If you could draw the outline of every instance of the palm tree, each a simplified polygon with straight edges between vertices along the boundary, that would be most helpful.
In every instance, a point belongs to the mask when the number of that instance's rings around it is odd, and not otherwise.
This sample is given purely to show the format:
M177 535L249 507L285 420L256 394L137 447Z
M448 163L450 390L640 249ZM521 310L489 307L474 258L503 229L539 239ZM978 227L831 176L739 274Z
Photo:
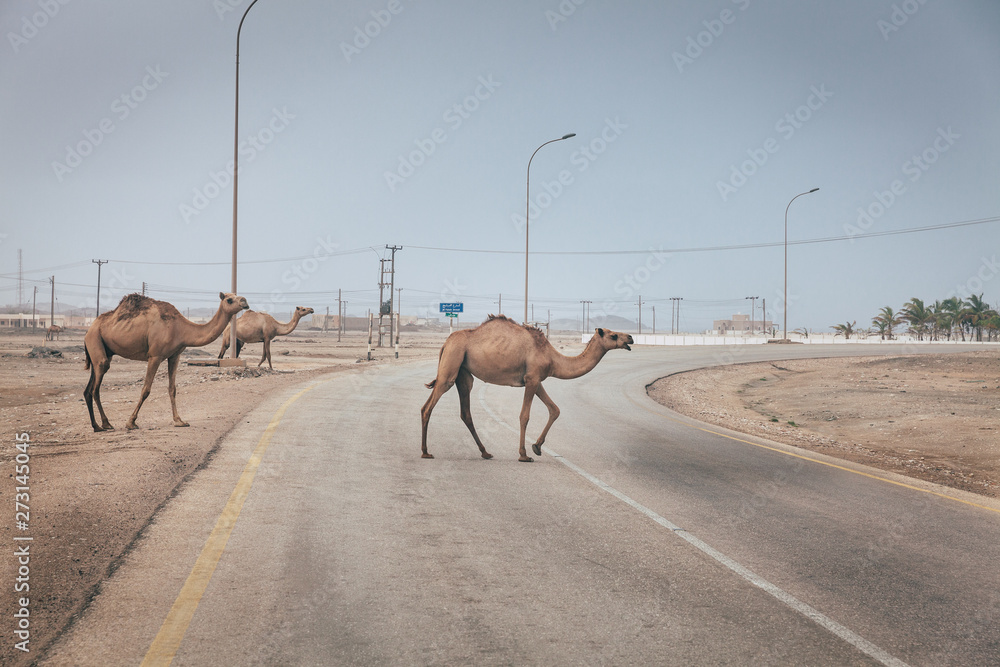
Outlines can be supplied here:
M962 316L964 308L964 303L960 297L951 297L941 302L941 324L942 328L947 327L947 339L950 341L953 331L957 328L961 336L961 341L965 341L964 329L962 326Z
M879 314L872 319L872 323L880 333L881 339L893 340L893 328L905 321L900 314L893 310L892 306L885 306L880 310Z
M935 315L930 309L926 308L924 303L921 299L914 297L906 304L900 312L899 316L902 320L910 323L909 332L917 334L917 339L922 341L929 328L929 324L935 319Z
M836 332L835 335L844 335L846 340L850 340L851 337L855 332L854 326L856 325L856 321L845 323L832 326L832 329Z
M987 340L992 341L996 338L1000 337L1000 313L997 313L995 309L992 316L984 322L984 327L987 332Z
M966 303L966 318L970 329L975 331L976 337L976 341L982 342L982 331L985 324L995 313L983 299L983 294L979 295L971 295Z

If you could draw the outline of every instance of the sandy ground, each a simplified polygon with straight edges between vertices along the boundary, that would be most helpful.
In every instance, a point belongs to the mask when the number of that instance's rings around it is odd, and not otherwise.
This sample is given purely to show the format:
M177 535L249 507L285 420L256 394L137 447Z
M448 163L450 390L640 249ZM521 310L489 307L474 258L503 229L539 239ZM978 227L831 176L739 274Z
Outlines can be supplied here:
M4 555L0 564L0 664L29 664L84 608L146 526L191 473L207 463L221 438L268 394L328 373L351 373L373 364L392 364L435 358L448 332L403 332L398 360L392 348L375 349L372 361L367 360L367 334L351 333L338 344L336 334L301 329L272 343L274 372L256 370L261 344L246 347L247 370L234 371L189 364L216 358L220 342L185 352L178 374L178 408L190 428L172 427L164 364L139 415L137 431L123 429L141 388L146 364L114 358L102 390L104 405L117 431L94 434L81 393L90 375L84 368L83 330L67 332L59 341L44 343L41 334L0 333L0 471L0 497L10 510L0 527ZM676 410L713 423L991 495L998 494L997 440L1000 357L996 352L933 357L815 361L728 367L673 376L651 385L650 395ZM30 654L14 650L14 616L19 596L30 597ZM9 583L23 577L14 550L30 544L26 592L17 593ZM577 334L553 337L565 355L582 350ZM25 501L30 516L25 531L18 528L14 514L16 500ZM17 480L16 457L29 457L29 478ZM61 356L28 356L34 346L61 351ZM31 435L26 453L16 449L21 432ZM28 486L27 497L15 498L16 486ZM30 536L30 543L13 539Z
M732 365L678 374L660 380L647 387L651 397L673 410L705 422L893 472L992 497L1000 496L1000 350L927 355L807 360Z
M256 370L263 345L249 345L242 353L249 367L236 371L188 364L216 358L222 342L185 351L178 373L177 409L191 427L173 427L167 388L166 363L162 364L133 431L124 428L141 390L146 363L114 358L102 388L103 404L116 431L94 434L82 394L90 373L84 369L83 330L65 332L58 341L45 342L42 335L0 333L0 422L3 426L0 450L0 496L9 510L0 526L4 557L0 561L0 640L0 664L29 664L85 606L158 510L172 496L188 475L207 462L220 439L268 394L329 372L351 373L374 364L391 364L436 357L447 333L402 333L398 360L394 348L375 348L369 362L367 333L351 332L338 344L336 333L300 330L272 342L273 372ZM18 598L26 595L30 602L30 655L15 650L12 625ZM30 544L28 591L16 593L13 585L20 566L13 551ZM28 529L19 531L14 515L16 486L23 486L27 480ZM16 456L28 455L28 479L17 480ZM44 346L62 356L28 357L33 348ZM17 436L28 432L31 443L23 453L17 449ZM31 536L32 541L14 541L14 537Z

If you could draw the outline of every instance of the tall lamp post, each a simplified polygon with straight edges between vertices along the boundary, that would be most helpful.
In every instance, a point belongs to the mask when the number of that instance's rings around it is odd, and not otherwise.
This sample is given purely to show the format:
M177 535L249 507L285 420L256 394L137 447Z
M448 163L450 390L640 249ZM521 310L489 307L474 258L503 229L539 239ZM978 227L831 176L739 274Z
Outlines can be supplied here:
M792 198L786 208L785 214L784 235L784 293L783 297L784 305L783 328L783 340L788 340L787 333L787 220L788 210L792 202L799 197L816 192L820 188L814 188L806 192L801 193Z
M231 273L232 293L237 294L237 234L238 180L239 126L239 51L240 37L243 23L248 13L258 0L253 0L244 12L239 24L237 34L235 93L235 103L233 185L232 249L232 260ZM240 312L236 312L231 318L230 325L232 344L230 351L230 362L226 365L242 365L237 357L239 347L236 341L236 324Z
M525 233L526 237L525 246L525 278L524 323L528 324L528 264L530 201L530 166L534 156L544 146L554 142L568 139L576 136L575 133L569 133L559 138L548 141L539 146L533 153L529 160L527 169L526 188L526 210Z

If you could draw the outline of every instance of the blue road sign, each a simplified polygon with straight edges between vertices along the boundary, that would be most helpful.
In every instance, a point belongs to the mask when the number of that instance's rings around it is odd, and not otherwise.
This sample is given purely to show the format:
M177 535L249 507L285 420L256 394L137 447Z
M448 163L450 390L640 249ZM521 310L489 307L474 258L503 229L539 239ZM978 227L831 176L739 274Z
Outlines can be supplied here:
M464 304L461 302L454 302L452 303L440 303L440 312L445 313L462 313Z

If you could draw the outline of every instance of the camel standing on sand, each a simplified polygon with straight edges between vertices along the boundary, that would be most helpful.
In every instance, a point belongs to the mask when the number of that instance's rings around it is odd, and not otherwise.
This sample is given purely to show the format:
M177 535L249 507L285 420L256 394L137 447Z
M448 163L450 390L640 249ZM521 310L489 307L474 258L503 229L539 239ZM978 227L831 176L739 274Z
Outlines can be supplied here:
M63 331L63 327L55 325L50 325L46 330L45 340L56 340L59 338L59 334Z
M301 318L314 312L313 308L301 307L296 307L292 319L286 323L281 323L269 314L251 310L241 316L237 321L237 357L245 344L263 342L263 354L258 367L266 360L272 370L270 346L271 341L277 336L289 335L296 327ZM222 348L218 356L219 360L223 358L230 345L230 326L227 326L223 334Z
M141 407L148 396L158 367L165 358L168 363L168 389L173 415L174 426L183 427L189 426L179 416L176 405L176 387L175 378L180 355L185 348L208 345L219 336L234 313L249 308L246 300L238 295L220 292L220 306L209 322L200 325L187 320L173 305L134 293L124 297L114 311L103 313L94 321L85 336L86 368L91 369L91 376L84 393L94 432L113 430L101 403L100 389L103 378L110 367L111 358L116 354L125 358L147 362L145 380L140 399L126 425L127 430L137 428L135 421ZM103 423L99 426L95 420L93 406L95 400Z
M451 334L442 347L436 379L425 386L434 390L421 410L422 426L422 458L434 458L427 450L427 428L432 411L438 401L453 385L457 385L460 400L461 418L470 431L484 459L492 458L483 445L474 427L470 409L470 395L475 377L491 384L525 388L520 420L519 460L526 463L534 460L526 454L525 435L533 397L538 396L550 411L548 421L532 448L536 455L541 456L541 447L550 428L559 415L559 410L540 384L547 378L574 379L591 371L608 351L615 349L631 350L629 344L634 342L631 335L598 328L582 353L574 358L558 353L539 329L519 324L507 317L490 315L484 323L472 330L460 330Z

